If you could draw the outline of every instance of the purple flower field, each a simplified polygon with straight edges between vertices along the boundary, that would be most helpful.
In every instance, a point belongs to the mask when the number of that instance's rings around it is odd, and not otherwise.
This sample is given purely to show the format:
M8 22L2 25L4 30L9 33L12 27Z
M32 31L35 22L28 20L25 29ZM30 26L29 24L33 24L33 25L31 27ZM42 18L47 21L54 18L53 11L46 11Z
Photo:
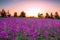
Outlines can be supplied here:
M0 18L0 40L60 40L60 20L56 19L46 19L32 18L16 18L12 17L14 18Z

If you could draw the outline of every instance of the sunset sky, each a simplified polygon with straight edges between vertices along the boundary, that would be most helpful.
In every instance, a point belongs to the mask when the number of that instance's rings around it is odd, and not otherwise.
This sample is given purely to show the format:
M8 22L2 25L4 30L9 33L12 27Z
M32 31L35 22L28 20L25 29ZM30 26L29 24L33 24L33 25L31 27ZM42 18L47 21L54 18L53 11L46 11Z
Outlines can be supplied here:
M60 0L0 0L0 12L1 10L1 9L5 9L7 11L8 9L13 16L14 11L15 12L19 13L17 14L19 15L21 11L22 11L26 12L27 16L37 16L37 13L43 13L45 16L45 14L47 11L50 15L51 11L53 14L57 11L59 13L60 13ZM60 15L60 14L59 14L59 15Z

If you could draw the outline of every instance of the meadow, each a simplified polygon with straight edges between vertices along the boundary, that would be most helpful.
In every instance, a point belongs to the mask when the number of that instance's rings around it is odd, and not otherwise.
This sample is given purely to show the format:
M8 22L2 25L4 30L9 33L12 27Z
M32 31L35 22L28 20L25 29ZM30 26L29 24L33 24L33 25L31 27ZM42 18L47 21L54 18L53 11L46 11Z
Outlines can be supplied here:
M60 40L60 20L56 19L47 19L33 18L15 18L17 17L13 18L15 17L12 17L8 18L0 18L0 40Z

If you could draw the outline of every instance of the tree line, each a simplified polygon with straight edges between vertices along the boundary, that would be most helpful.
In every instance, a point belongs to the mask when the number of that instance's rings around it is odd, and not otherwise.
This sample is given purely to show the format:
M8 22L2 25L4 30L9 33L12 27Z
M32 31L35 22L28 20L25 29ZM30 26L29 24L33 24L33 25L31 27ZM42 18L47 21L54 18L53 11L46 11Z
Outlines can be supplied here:
M45 18L56 19L60 19L60 17L58 13L59 12L55 12L54 16L52 12L51 11L50 16L47 12ZM39 14L38 12L38 18L43 18L43 14Z
M49 15L47 12L45 17L43 17L43 14L38 13L37 17L38 15L38 18L46 18L56 19L60 19L60 17L58 13L59 12L57 12L56 11L54 16L52 12L50 15ZM8 9L7 13L3 8L0 12L0 17L11 17L11 14L10 14ZM19 16L17 16L17 12L14 12L14 17L22 17L26 18L26 14L23 10ZM34 16L33 16L30 18L34 18Z
M3 8L1 12L0 10L0 17L11 17L11 13L10 15L9 10L6 12ZM26 15L24 11L22 11L19 17L26 17ZM14 12L14 17L18 17L17 14L17 12Z

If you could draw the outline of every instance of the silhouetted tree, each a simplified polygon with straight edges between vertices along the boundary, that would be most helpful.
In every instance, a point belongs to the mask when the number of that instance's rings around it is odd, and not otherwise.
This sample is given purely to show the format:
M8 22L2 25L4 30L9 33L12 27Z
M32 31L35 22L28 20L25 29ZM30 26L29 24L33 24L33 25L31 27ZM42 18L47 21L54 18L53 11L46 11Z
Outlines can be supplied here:
M55 19L59 19L59 17L58 12L55 12Z
M12 15L9 13L9 9L7 12L7 17L10 17Z
M20 17L26 17L25 13L26 12L22 11Z
M49 14L47 12L45 18L50 18Z
M1 17L6 17L6 12L3 8L1 12Z
M53 14L51 12L50 17L51 18L53 18Z
M38 18L43 18L43 14L38 13Z
M14 17L17 17L17 12L15 12L14 15Z
M41 12L40 16L41 14L41 18L43 18L43 14Z

